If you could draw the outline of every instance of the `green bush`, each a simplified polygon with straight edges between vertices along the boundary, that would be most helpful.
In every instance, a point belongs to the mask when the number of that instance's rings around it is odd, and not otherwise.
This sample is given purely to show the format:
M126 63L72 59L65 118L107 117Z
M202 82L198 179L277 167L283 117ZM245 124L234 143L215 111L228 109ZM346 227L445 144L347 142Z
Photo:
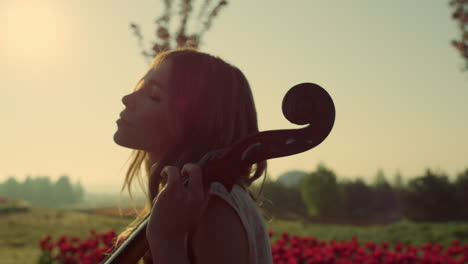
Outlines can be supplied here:
M6 214L20 212L25 212L29 211L31 207L29 203L23 200L17 199L9 199L9 200L1 202L0 205L0 214Z

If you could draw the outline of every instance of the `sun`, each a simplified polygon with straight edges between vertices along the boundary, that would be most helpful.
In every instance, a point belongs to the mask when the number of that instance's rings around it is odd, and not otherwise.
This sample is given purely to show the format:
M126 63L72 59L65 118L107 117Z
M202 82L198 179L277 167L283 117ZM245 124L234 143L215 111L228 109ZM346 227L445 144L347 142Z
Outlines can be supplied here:
M9 61L34 63L40 62L44 63L60 56L63 51L67 41L67 19L58 1L54 2L50 1L18 0L2 0L0 3L0 30L1 34L0 39L0 51L3 57L7 57Z

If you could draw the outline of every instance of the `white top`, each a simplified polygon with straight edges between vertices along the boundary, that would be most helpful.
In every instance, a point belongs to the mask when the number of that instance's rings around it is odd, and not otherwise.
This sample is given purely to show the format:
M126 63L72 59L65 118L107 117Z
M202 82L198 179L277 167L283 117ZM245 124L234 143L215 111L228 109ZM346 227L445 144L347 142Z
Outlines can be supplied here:
M244 190L241 186L234 184L231 192L229 193L225 187L220 182L212 182L210 189L210 193L218 196L227 202L237 213L241 220L248 237L249 249L249 264L272 264L272 253L267 228L258 206L250 196L248 192Z

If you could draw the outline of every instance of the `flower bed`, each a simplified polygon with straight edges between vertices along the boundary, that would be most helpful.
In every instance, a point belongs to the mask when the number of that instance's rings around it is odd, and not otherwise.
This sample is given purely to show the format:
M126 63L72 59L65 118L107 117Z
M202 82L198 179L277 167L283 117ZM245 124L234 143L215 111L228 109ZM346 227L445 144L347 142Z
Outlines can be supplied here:
M101 233L92 230L90 231L91 237L83 240L77 237L68 238L70 237L63 235L54 244L52 241L52 237L48 235L42 239L39 243L42 253L38 263L43 264L57 263L70 264L80 263L81 264L87 264L100 263L111 249L116 238L116 234L114 230L110 230L109 232Z
M362 243L355 236L349 241L323 241L313 237L293 235L286 233L281 233L280 238L271 244L273 264L352 264L356 263L373 264L457 264L468 263L468 244L462 245L458 240L454 240L446 249L442 244L429 242L419 246L400 243L390 245L387 241L379 244L369 241ZM91 237L85 240L76 237L70 238L65 235L61 236L56 243L52 243L50 234L39 242L42 252L39 263L43 264L56 263L64 263L69 264L82 263L87 264L98 263L105 258L105 253L109 252L116 238L116 234L113 230L99 234L92 230ZM275 232L269 230L270 239Z
M360 243L358 238L354 237L349 241L322 241L312 237L300 237L296 235L290 235L286 233L282 233L280 238L271 245L274 264L294 264L298 263L311 264L352 264L356 263L373 264L408 264L412 263L425 264L459 264L468 263L468 244L461 245L459 240L454 240L449 247L445 248L440 244L429 242L419 246L413 245L406 245L402 243L397 243L392 247L387 241L379 244L368 241L364 243ZM270 231L270 237L274 234Z

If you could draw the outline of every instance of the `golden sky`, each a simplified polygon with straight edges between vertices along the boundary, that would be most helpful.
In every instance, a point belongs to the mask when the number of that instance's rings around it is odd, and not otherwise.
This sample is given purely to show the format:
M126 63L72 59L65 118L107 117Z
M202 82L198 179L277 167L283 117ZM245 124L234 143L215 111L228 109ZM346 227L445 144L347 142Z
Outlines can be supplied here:
M240 0L231 2L221 13L203 40L201 50L220 56L243 70L252 87L257 108L260 130L296 128L281 116L281 101L288 89L298 83L313 82L325 88L334 100L337 114L334 128L328 138L315 149L294 156L270 160L268 172L273 179L289 170L314 170L319 162L323 162L341 178L372 178L380 168L390 180L398 171L406 178L419 176L428 168L441 170L452 176L468 168L468 103L468 72L462 72L463 61L449 43L459 35L447 1L364 1L320 1ZM12 175L22 180L26 175L58 177L64 173L93 190L100 188L112 190L120 186L130 151L115 144L112 139L119 113L124 109L121 97L130 92L147 67L128 23L133 22L140 24L148 40L153 40L154 20L161 12L161 1L90 1L64 1L54 0L34 1L0 0L0 85L3 97L0 106L1 133L0 138L0 181Z

